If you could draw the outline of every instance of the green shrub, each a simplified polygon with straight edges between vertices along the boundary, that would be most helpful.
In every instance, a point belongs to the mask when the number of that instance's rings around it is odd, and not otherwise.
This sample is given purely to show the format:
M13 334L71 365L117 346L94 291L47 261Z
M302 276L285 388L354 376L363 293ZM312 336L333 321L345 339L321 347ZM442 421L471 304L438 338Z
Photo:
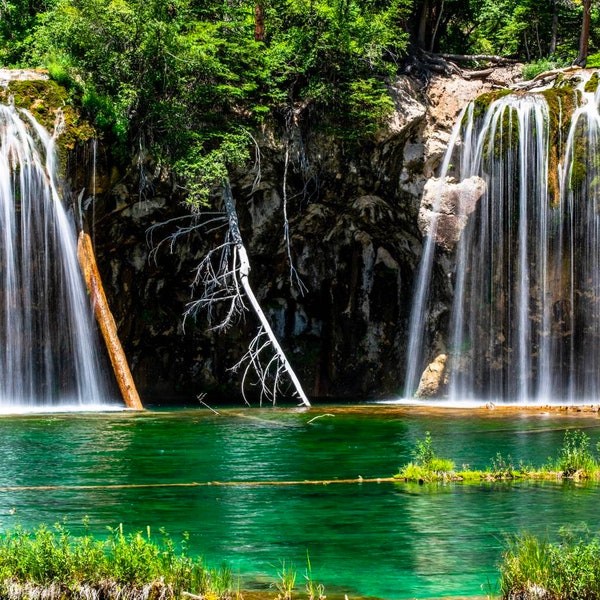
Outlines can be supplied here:
M554 463L555 470L561 472L563 476L570 477L576 474L581 477L590 477L597 471L599 466L596 458L592 453L590 449L590 438L582 430L567 430L558 457Z
M522 69L522 75L524 80L530 80L547 71L568 66L568 61L559 59L545 58L524 65Z
M586 63L586 68L600 68L600 52L599 52L592 54L588 55Z

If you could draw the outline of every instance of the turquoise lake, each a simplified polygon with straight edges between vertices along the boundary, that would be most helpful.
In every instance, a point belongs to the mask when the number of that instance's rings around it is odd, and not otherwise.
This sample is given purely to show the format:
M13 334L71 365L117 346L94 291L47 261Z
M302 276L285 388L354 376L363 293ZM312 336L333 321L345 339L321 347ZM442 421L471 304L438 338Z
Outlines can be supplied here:
M600 423L595 416L540 411L517 414L482 409L460 410L365 405L353 407L223 409L217 415L206 409L160 411L30 415L0 418L0 527L6 529L18 524L28 527L65 521L72 533L82 532L84 519L98 537L122 523L125 532L163 528L176 540L189 531L191 550L216 567L226 561L240 577L243 589L268 589L283 561L295 564L300 587L309 555L314 579L323 583L327 593L395 599L483 595L496 589L497 568L506 535L525 530L554 538L562 526L600 528L599 485L568 482L539 482L426 485L382 482L301 484L307 480L388 478L410 459L415 443L430 432L437 452L461 465L484 469L498 453L538 466L557 453L567 428L584 428L594 447L600 436ZM246 485L242 483L288 481L296 485ZM236 486L204 485L211 482L241 482Z

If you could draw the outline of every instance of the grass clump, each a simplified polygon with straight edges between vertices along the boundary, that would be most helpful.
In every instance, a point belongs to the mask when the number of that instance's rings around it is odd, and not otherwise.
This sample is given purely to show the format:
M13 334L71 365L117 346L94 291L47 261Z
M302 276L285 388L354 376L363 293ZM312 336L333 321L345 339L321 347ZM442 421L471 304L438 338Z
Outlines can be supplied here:
M564 440L556 459L549 458L548 470L553 470L565 477L581 479L589 478L597 476L600 469L600 464L597 457L590 448L590 438L582 430L566 430Z
M155 541L148 530L124 535L122 527L110 529L108 537L102 540L87 535L75 537L60 523L52 528L43 525L31 531L17 527L0 535L0 597L7 599L32 598L42 594L49 599L65 600L95 597L108 599L122 597L132 600L167 600L179 598L186 593L216 600L234 597L231 573L228 568L210 569L204 566L200 559L188 556L186 538L178 545L163 531L160 541Z
M454 462L448 459L438 456L434 450L430 432L426 432L424 440L418 440L412 452L413 461L409 463L399 471L396 477L408 481L428 482L451 479L453 475L455 467Z
M277 598L279 600L291 600L295 586L297 573L293 563L287 563L283 559L280 564L280 567L277 572L277 580L271 585L278 591Z
M521 462L515 465L510 454L505 457L499 452L491 460L491 466L485 471L495 480L502 480L517 479L525 477L528 473L531 470Z
M455 470L454 462L448 459L439 457L434 451L430 432L426 433L425 439L417 442L412 453L413 460L399 470L395 478L410 482L455 481L469 482L488 481L503 481L519 479L600 479L600 461L598 457L600 450L600 442L596 447L596 453L591 450L589 437L582 430L566 430L563 442L556 457L549 457L546 465L537 468L525 465L521 460L516 465L510 455L504 457L499 451L484 470L474 470L464 464L462 470Z
M561 530L561 540L556 544L527 533L521 534L509 539L500 566L500 587L503 598L543 598L547 600L570 600L600 597L600 542L597 537L590 537L587 533L577 536L566 530Z
M305 584L305 589L308 599L309 600L325 600L325 588L323 584L316 581L313 576L310 558L307 550L307 566L304 574Z

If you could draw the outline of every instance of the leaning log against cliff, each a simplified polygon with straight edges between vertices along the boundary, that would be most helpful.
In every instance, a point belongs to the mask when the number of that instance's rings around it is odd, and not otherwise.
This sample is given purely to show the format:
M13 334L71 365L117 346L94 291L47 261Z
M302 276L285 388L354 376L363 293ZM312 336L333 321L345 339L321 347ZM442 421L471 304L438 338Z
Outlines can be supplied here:
M109 307L98 270L90 237L82 231L79 235L78 242L78 258L93 305L96 318L100 327L109 355L116 379L127 407L140 410L143 408L122 347L119 339L115 322Z

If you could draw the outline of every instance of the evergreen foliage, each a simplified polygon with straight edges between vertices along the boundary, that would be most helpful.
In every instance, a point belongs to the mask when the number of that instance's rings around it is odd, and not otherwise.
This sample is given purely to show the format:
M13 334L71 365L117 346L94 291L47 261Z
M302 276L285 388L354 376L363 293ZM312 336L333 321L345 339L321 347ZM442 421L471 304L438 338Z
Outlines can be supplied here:
M9 3L2 16L6 27L0 30L0 55L7 65L47 67L52 77L67 86L100 130L125 157L141 147L149 149L158 159L167 160L189 183L193 203L204 203L211 183L219 181L232 165L246 162L250 137L242 131L256 129L268 114L285 123L306 115L314 126L331 128L348 140L370 136L391 111L393 106L384 82L397 70L398 61L406 52L408 36L404 23L409 14L409 0L386 2L355 0L265 0L265 39L255 39L254 1L192 0L49 0L30 5L31 19L20 22L17 30L9 24L26 2Z

